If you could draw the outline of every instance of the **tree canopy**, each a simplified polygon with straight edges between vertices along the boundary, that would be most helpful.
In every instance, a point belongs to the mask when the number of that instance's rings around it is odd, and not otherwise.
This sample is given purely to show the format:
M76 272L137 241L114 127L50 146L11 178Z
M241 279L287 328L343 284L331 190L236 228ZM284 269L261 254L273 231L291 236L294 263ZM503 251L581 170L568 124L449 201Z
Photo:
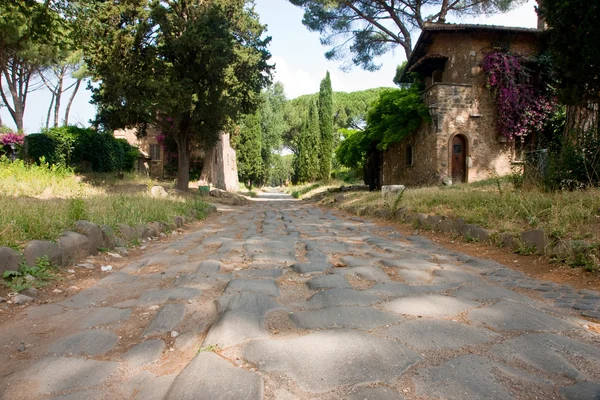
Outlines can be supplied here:
M210 148L218 139L218 133L229 126L241 113L252 114L259 103L261 89L270 82L272 66L267 63L271 54L265 49L271 38L263 36L265 27L259 23L256 13L244 0L216 0L201 2L191 0L118 2L97 2L93 0L81 0L79 14L87 16L84 28L87 36L95 39L86 46L86 58L91 74L97 85L92 87L93 101L98 107L97 124L110 129L138 126L142 132L148 124L157 124L165 134L174 136L178 149L178 164L177 187L186 190L189 182L189 157L192 141Z
M522 3L526 0L289 0L292 4L302 7L305 12L302 23L310 30L321 33L321 44L331 47L325 54L328 59L345 59L349 57L353 63L367 70L377 70L380 66L374 60L397 46L402 46L408 60L412 50L411 33L420 28L427 22L444 22L449 14L473 14L505 12L514 6Z

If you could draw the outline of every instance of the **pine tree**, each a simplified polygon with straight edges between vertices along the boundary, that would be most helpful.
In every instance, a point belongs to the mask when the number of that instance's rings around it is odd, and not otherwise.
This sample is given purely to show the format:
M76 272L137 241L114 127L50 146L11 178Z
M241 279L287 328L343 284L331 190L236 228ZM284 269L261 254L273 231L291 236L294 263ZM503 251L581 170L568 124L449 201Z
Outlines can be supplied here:
M237 152L238 174L240 181L245 183L256 184L260 177L262 168L261 145L261 130L260 117L257 111L257 113L246 116L241 127L237 147Z
M320 87L318 104L319 122L320 137L319 158L319 180L328 180L330 177L333 149L333 95L329 71L326 76L321 82Z

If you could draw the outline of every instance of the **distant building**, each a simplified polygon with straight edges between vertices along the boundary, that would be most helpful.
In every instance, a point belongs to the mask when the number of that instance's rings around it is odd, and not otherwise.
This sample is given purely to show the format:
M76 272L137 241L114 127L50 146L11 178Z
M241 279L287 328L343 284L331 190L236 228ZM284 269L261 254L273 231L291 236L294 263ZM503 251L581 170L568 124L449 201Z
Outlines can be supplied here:
M486 87L486 77L480 65L487 54L501 50L524 55L538 55L540 51L540 30L497 26L452 24L425 24L405 71L420 73L425 79L426 88L421 95L430 112L433 122L422 125L417 132L394 144L377 156L379 170L376 174L381 184L431 185L430 184L471 182L510 174L512 163L517 159L515 144L498 135L496 106L492 93Z
M155 178L165 178L164 166L165 162L165 152L157 138L160 132L155 126L149 126L146 135L138 137L136 133L136 129L130 128L131 129L118 130L114 132L114 137L126 139L129 144L138 148L140 152L140 156L136 165L136 172Z

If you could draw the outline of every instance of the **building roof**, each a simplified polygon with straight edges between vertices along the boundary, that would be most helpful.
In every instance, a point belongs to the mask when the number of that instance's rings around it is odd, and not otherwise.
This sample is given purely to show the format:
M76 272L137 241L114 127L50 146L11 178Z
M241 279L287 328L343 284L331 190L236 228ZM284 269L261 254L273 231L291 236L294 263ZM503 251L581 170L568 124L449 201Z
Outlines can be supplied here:
M431 38L439 32L459 33L478 32L482 32L489 31L503 33L521 33L538 35L543 31L532 28L512 27L493 25L469 24L428 23L425 23L415 46L408 61L406 68L400 80L405 83L406 73L417 68L419 64L427 60L423 58L427 55L427 47L431 42ZM435 54L438 58L443 55Z

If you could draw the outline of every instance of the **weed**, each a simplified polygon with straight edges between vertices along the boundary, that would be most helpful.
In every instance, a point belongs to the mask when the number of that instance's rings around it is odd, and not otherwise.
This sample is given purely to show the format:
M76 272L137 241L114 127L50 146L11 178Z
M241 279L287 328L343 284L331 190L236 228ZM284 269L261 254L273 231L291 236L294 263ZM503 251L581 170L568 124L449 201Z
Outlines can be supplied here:
M74 198L69 200L67 208L68 219L72 221L85 220L87 217L86 205L83 199L79 198Z
M51 264L47 256L38 258L34 266L29 266L26 262L21 263L18 271L5 270L2 275L5 285L15 292L19 292L33 286L40 287L44 286L51 280L55 279L55 272L58 268Z
M204 352L219 352L221 349L221 345L211 344L203 347L201 347L199 348L197 354Z

